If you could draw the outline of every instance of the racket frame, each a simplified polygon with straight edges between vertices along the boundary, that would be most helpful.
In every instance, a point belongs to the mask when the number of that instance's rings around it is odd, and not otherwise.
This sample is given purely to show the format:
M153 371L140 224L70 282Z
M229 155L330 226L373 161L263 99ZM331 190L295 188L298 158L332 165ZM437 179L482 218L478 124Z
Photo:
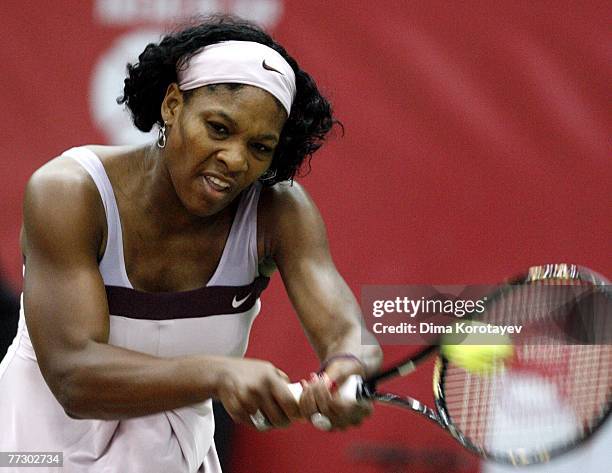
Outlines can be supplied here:
M416 370L417 365L438 349L440 345L431 345L402 360L395 365L363 381L356 399L372 400L385 404L406 408L414 411L445 429L464 447L483 458L500 463L521 466L544 463L555 457L575 448L586 441L612 416L612 394L608 392L607 403L602 408L601 414L595 423L587 427L586 434L553 448L537 450L528 453L520 449L509 450L506 455L490 452L476 445L455 426L447 407L444 386L449 361L442 354L438 354L433 373L433 384L435 411L412 397L376 391L376 385L380 382L396 376L404 377ZM610 283L603 277L587 268L571 264L547 264L530 267L526 275L509 280L488 299L487 305L495 301L514 285L549 279L578 279L597 286L604 286Z
M448 362L443 356L439 356L436 362L433 379L434 391L434 401L438 415L436 421L444 428L460 443L465 447L483 458L504 464L509 464L515 466L524 466L545 463L558 456L575 448L590 438L606 421L612 413L612 399L608 398L607 406L602 406L602 414L596 422L589 426L586 435L575 438L568 442L559 445L551 449L540 449L528 453L519 449L508 450L506 455L493 453L476 445L455 426L451 416L447 409L444 386ZM425 414L425 417L432 419L429 415Z

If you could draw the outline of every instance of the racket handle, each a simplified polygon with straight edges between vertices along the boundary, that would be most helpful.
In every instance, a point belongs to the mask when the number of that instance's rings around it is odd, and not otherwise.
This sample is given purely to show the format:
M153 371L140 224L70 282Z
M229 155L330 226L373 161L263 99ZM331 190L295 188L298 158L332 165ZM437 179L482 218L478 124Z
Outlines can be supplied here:
M342 385L338 390L338 394L342 400L358 402L363 380L359 375L351 375ZM311 421L314 426L321 430L330 430L332 426L331 421L325 416L319 413L316 413L311 416ZM259 431L264 431L270 428L271 424L262 412L258 410L251 418L254 425ZM289 390L299 404L303 389L300 383L287 384Z

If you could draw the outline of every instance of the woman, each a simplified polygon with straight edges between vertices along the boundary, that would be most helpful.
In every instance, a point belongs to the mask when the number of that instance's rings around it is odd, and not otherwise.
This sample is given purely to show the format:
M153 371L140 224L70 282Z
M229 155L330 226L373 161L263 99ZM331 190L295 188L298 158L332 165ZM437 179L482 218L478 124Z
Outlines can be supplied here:
M361 317L355 299L331 261L321 216L305 191L292 181L303 160L317 150L334 122L328 102L319 93L314 82L281 47L256 26L223 16L165 37L159 44L149 44L135 65L129 66L121 103L127 103L137 127L145 132L159 125L158 142L142 147L75 147L40 168L27 183L21 244L25 260L24 293L19 332L0 369L0 424L11 427L0 432L0 450L64 451L64 471L73 472L220 472L214 445L211 398L218 398L235 421L260 424L259 410L275 428L322 412L338 430L360 423L371 408L342 401L332 391L351 374L365 375L377 369L381 357L378 345L361 345ZM259 294L266 287L270 268L278 268L290 298L310 340L323 363L321 372L303 383L304 391L299 403L289 394L287 376L268 362L243 358L251 324L260 307Z

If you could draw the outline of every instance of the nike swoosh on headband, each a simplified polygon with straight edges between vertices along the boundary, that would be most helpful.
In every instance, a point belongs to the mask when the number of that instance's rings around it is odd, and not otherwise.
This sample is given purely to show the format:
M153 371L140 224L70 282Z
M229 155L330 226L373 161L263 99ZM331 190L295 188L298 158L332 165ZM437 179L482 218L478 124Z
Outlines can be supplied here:
M267 70L279 73L279 74L284 75L284 74L271 66L270 66L267 64L266 63L265 58L262 62L262 67Z
M245 297L243 299L237 300L236 296L235 295L232 301L232 306L233 308L237 308L241 306L251 295L251 293L250 293Z

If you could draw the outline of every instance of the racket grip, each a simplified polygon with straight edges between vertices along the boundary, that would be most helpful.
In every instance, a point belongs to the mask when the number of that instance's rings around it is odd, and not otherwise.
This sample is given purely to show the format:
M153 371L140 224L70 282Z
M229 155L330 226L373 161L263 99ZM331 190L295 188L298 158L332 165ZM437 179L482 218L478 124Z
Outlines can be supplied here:
M342 400L358 402L363 380L359 375L351 375L342 385L338 390L338 394ZM268 420L262 412L258 410L251 418L254 425L259 431L263 431L267 430L272 426ZM332 425L330 420L325 416L319 413L316 413L311 416L311 421L315 427L321 430L330 430ZM298 404L299 403L303 389L300 383L293 383L286 385Z
M357 402L357 398L359 390L363 382L362 378L358 375L350 375L338 390L338 394L342 400ZM300 383L294 383L287 386L298 403L300 400L303 389Z

